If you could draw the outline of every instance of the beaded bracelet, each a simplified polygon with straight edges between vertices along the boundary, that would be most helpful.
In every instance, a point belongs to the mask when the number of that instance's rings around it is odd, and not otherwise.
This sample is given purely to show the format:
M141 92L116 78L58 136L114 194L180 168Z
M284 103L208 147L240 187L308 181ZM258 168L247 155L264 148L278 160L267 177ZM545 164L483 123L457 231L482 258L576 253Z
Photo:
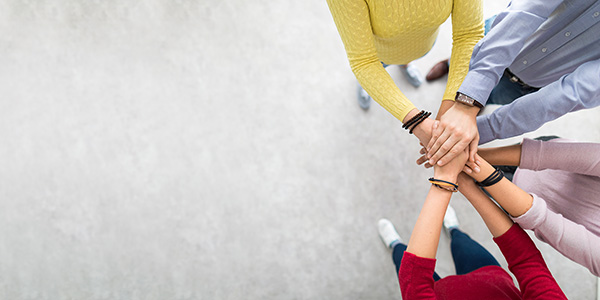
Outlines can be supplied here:
M458 190L458 185L454 183L447 181L442 180L431 177L431 178L428 179L430 183L438 188L448 191L453 192L457 192Z
M415 122L412 126L412 127L409 132L411 134L412 134L414 129L421 123L431 115L431 112L427 112L427 113L423 115L423 117L416 121Z
M409 133L412 134L414 129L415 128L422 122L431 115L431 112L427 112L423 110L409 120L401 127L404 129L409 130Z
M401 127L404 129L408 129L408 127L414 123L418 118L426 113L423 109L421 112L414 116L409 120Z
M487 187L493 185L497 183L503 178L504 178L504 172L497 167L496 167L494 172L481 182L476 182L479 186L483 187Z

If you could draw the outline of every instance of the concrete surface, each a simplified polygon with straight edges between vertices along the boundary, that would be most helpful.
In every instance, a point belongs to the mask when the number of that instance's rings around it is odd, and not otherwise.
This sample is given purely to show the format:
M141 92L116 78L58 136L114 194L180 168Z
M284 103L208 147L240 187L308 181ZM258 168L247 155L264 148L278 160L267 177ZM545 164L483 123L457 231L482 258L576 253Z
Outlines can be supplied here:
M0 1L0 227L0 299L400 299L400 295L390 256L377 235L376 222L381 216L391 219L407 240L428 187L429 171L416 167L417 140L402 130L399 122L376 104L366 114L356 104L354 79L325 1L199 1L183 0ZM563 290L572 299L594 299L597 279L546 245L539 245ZM555 134L574 139L600 142L599 109L569 115L527 135ZM459 195L453 200L464 229L499 258L500 254L478 216ZM421 107L435 111L444 89L444 82L428 83L417 89L407 86L394 66L388 69L403 91ZM450 28L446 23L432 52L415 62L423 71L450 54ZM453 274L447 238L441 239L437 271L442 275ZM502 8L504 2L486 1L487 16Z

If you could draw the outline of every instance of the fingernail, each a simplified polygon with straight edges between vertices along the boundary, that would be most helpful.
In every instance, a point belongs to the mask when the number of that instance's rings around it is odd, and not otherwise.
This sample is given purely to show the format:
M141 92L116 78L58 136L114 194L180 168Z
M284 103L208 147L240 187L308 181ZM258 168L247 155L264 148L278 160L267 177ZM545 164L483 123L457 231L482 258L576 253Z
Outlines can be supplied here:
M441 160L436 163L440 166L442 166L443 163L442 160Z
M470 169L466 169L466 172L469 174L473 173L472 172L472 170Z
M480 168L479 167L475 167L474 169L476 173L477 171L477 173L480 172Z

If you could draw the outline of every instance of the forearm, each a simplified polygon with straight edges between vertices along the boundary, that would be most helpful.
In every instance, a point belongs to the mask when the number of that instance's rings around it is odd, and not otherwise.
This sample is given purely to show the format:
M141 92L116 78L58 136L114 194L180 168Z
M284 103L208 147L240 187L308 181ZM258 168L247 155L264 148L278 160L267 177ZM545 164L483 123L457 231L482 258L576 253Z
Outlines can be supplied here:
M534 195L533 206L524 214L517 218L512 218L524 229L531 229L539 239L547 243L568 258L588 268L595 276L600 276L600 238L584 226L576 223L566 218L562 215L554 212L549 209L545 201L541 198Z
M469 68L469 64L474 47L477 43L484 35L483 12L483 2L478 0L455 0L452 13L452 40L453 38L448 78L443 98L445 100L453 100L457 91L468 72Z
M525 169L529 169L537 171L547 169L561 170L581 174L600 177L600 143L567 142L563 140L546 141L546 142L528 139L524 139L522 144L521 165Z
M580 66L573 72L531 94L524 95L510 104L498 108L491 114L478 117L477 124L480 135L480 143L485 143L495 139L501 139L515 136L538 129L544 124L568 113L600 106L600 87L597 83L597 79L600 75L600 60L588 62Z
M470 70L458 91L485 105L493 87L497 84L504 71L515 59L527 39L547 18L563 0L530 0L528 1L513 1L507 9L497 15L493 29L475 46L471 59Z
M499 182L491 186L485 187L488 192L511 216L516 217L520 216L526 212L532 207L533 197L505 178L502 178ZM481 171L477 173L468 174L479 182L483 181L495 171L494 167L480 157L480 165Z
M441 229L445 213L452 194L451 192L439 189L432 185L428 194L415 225L406 251L414 254L420 257L427 258L435 258L438 246Z
M452 100L443 100L440 105L436 118L436 120L439 120L441 116L453 106L455 102Z
M494 165L519 166L521 157L522 145L518 144L519 145L514 145L502 147L484 148L479 148L477 154L481 156L485 160Z
M370 96L399 120L403 120L407 114L414 106L399 89L390 76L385 70L382 65L376 49L373 34L373 29L370 20L370 13L367 3L363 0L327 0L333 18L345 48L352 71L363 88L367 91Z
M480 215L490 232L495 237L500 236L509 230L513 224L511 220L496 204L491 201L488 196L475 185L470 177L463 173L460 173L458 181L459 187L459 191L465 196Z

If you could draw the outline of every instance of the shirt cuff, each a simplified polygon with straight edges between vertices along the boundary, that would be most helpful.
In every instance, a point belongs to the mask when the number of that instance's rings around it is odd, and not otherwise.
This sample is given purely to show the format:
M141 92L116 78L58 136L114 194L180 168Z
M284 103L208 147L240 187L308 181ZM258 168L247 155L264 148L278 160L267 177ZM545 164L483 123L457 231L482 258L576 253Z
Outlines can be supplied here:
M539 169L539 160L541 156L539 154L541 150L542 145L542 141L533 140L531 139L524 139L522 143L521 150L520 164L519 167L524 169L535 170Z
M519 224L522 228L532 230L540 226L544 221L546 216L547 208L546 202L535 194L531 194L533 198L532 207L530 209L520 216L516 217L511 217L513 221Z
M493 131L489 123L489 116L491 115L482 115L484 116L479 116L476 118L479 135L480 139L479 140L479 145L484 144L493 140L494 140Z
M489 78L484 75L476 72L478 70L470 70L467 74L462 84L458 90L461 93L470 97L474 99L480 103L485 106L486 104L492 89L495 87L496 83L494 80Z

